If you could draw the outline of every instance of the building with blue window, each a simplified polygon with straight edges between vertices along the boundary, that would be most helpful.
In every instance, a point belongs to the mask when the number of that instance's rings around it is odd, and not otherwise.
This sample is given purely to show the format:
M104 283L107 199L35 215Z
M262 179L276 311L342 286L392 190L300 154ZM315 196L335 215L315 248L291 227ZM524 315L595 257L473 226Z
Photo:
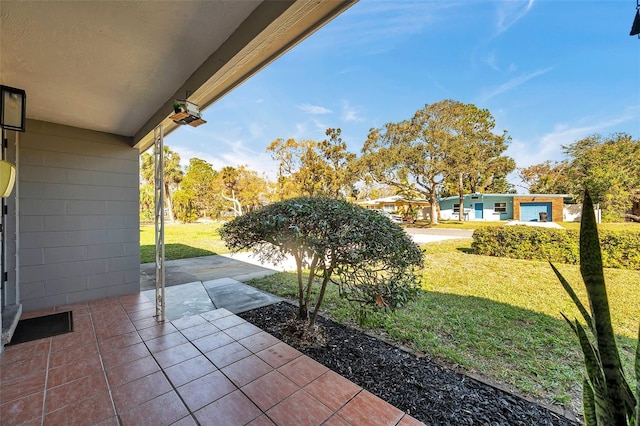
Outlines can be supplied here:
M476 193L464 195L462 209L464 220L474 221L499 221L504 220L562 222L565 203L572 200L571 195L561 194L482 194ZM459 220L460 199L457 195L439 200L440 218L444 220Z

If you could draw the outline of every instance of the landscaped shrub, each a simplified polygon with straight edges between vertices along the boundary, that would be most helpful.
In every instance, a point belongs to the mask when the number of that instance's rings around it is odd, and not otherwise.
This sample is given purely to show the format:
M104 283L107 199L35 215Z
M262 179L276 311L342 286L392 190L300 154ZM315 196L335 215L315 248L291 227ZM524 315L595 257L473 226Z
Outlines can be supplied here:
M480 228L474 231L472 247L474 254L532 260L542 260L560 263L577 264L579 260L579 235L576 231L560 229L533 227L521 225L512 226ZM603 263L605 267L632 269L640 269L640 231L602 231L600 235L600 241L603 257Z
M624 231L614 231L604 232L600 231L600 244L603 260L604 267L609 267L631 269L640 269L640 232Z
M539 228L522 225L518 226L489 227L481 228L474 230L472 248L475 254L531 260L551 260L557 262L575 264L579 258L579 251L577 233L573 231L545 228Z
M341 296L360 304L362 311L371 307L394 308L404 305L411 294L416 292L419 287L418 277L415 271L423 265L423 254L403 229L378 213L338 199L305 197L281 201L247 213L225 224L220 230L220 236L232 251L254 249L261 259L278 262L289 256L294 257L297 267L299 320L308 320L313 284L318 283L320 288L313 312L309 321L310 325L314 326L328 283L338 284ZM308 279L302 274L305 268L309 271Z

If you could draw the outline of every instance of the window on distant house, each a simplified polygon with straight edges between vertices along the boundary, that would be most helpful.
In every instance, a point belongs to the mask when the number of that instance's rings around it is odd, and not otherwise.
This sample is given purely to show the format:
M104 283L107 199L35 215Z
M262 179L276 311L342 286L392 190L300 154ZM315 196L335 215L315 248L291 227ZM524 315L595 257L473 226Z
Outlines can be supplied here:
M453 212L455 213L459 213L460 209L460 205L459 203L455 203L453 206Z
M494 212L499 213L506 213L507 211L506 202L497 202L495 203L494 204Z

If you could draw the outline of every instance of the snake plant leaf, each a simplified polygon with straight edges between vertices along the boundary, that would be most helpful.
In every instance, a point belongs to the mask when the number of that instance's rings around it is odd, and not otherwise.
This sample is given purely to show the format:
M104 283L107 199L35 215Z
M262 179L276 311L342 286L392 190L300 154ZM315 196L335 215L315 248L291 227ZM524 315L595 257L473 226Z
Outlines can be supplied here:
M577 331L573 321L567 318L564 313L560 312L561 315L569 325L576 335L577 335Z
M615 417L611 409L612 407L608 400L608 391L604 373L601 367L601 361L597 349L590 341L583 326L576 320L574 325L583 353L585 366L590 387L593 391L595 414L598 425L607 425L622 424L613 422Z
M592 200L587 190L585 191L580 232L580 271L586 287L589 299L597 347L606 383L608 406L613 416L611 424L620 425L627 424L627 413L624 398L624 378L621 374L621 365L611 321L608 298L606 290L602 264L602 259ZM596 404L598 397L596 388Z
M623 394L625 405L627 408L627 412L630 413L635 414L635 410L637 409L636 400L638 399L634 395L634 393L626 380L623 380ZM624 376L625 373L622 369L620 373L624 379ZM634 420L629 423L631 425L635 425ZM635 415L631 418L635 419Z
M583 412L584 422L585 426L598 426L595 408L594 392L587 377L585 377L583 381Z
M591 329L592 333L594 331L592 327L593 324L591 316L578 297L571 286L556 267L555 267L551 261L549 263L554 272L566 291L569 295L581 313L586 323Z

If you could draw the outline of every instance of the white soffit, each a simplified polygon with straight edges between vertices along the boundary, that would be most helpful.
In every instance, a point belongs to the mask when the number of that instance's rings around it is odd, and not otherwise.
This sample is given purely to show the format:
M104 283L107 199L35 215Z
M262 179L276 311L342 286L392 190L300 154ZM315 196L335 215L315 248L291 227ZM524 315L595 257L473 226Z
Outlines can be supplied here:
M164 120L167 132L174 128L166 118L171 110L170 105L175 97L184 98L186 89L192 92L190 99L204 107L214 102L251 75L351 5L355 1L257 1L52 1L36 2L1 0L0 8L0 83L27 90L27 118L133 137L140 149L150 146L149 134L156 125Z

